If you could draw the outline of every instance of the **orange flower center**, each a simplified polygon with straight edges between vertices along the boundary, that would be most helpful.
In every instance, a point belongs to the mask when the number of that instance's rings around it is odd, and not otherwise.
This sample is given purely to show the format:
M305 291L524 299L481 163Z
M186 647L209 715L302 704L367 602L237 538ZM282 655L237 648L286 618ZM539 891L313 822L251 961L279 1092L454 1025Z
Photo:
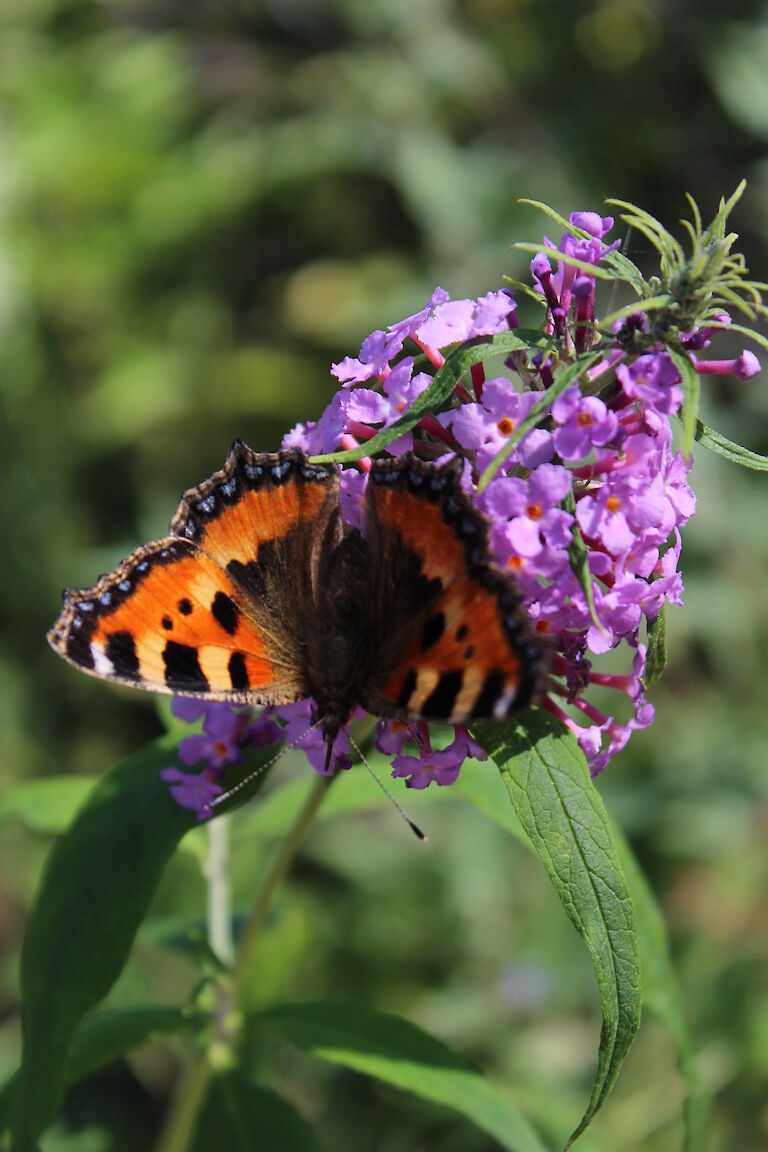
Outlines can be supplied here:
M620 510L621 506L621 500L617 496L613 495L606 500L606 507L609 512L614 513Z
M507 565L510 569L518 571L522 569L523 565L523 561L521 557L514 555L507 560Z
M591 413L587 411L582 411L577 416L577 422L580 427L587 427L593 424L593 419Z
M540 505L537 503L527 505L527 514L530 520L539 520L542 516L542 511Z
M503 436L509 436L515 429L515 424L509 417L503 417L497 424L497 428Z
M217 741L213 743L213 748L216 753L220 755L224 755L227 752L228 748L227 744L223 741Z

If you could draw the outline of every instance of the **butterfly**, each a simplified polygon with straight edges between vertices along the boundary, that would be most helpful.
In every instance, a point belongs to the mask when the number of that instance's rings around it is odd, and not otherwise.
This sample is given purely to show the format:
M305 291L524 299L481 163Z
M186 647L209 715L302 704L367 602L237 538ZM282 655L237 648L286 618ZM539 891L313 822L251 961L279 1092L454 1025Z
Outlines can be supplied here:
M142 546L88 590L63 592L63 610L47 637L55 652L88 674L148 690L243 704L286 705L311 696L328 750L357 705L377 716L466 724L478 720L503 720L532 701L539 689L546 665L545 644L534 632L515 580L492 562L488 538L489 524L461 489L461 462L437 465L410 454L373 461L366 489L363 532L345 525L340 514L338 466L314 463L298 449L260 455L236 440L223 469L183 495L167 537Z

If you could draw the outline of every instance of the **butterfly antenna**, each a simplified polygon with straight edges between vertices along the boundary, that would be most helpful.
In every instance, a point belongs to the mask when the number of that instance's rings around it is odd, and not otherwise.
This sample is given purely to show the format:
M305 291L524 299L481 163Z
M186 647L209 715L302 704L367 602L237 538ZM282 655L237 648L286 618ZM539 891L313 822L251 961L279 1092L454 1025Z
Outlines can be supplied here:
M429 838L408 815L387 787L375 773L366 759L362 751L350 733L346 731L347 738L370 775L400 815L420 841L427 842Z
M269 760L257 768L240 782L225 791L204 806L204 810L210 812L239 792L271 767L288 751L296 747L321 721L317 721L291 741L282 745L279 751Z

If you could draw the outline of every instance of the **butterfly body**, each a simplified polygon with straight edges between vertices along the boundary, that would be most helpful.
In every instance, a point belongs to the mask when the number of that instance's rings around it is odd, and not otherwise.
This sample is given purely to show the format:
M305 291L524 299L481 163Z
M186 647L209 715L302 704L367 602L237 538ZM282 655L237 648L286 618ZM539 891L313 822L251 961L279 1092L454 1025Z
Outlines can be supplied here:
M223 469L183 496L167 537L140 548L89 590L64 593L64 607L48 638L55 651L89 674L156 691L236 702L282 705L312 696L325 738L331 740L359 704L374 715L464 723L480 719L502 719L526 705L539 689L546 666L544 646L533 632L514 579L496 567L489 553L487 523L460 488L460 466L431 464L410 455L373 462L367 485L363 532L344 525L339 508L339 473L335 465L315 465L299 450L260 455L236 441Z

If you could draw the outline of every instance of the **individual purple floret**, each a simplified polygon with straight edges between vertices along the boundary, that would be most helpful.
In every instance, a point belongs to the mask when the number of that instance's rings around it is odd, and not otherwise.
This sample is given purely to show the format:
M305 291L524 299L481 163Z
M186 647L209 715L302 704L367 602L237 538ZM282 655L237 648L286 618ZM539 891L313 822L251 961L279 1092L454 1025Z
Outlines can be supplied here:
M208 769L196 774L184 774L174 767L168 767L161 771L161 778L171 785L170 793L178 805L196 811L198 822L208 818L207 806L224 791L220 784L216 783L214 773Z
M240 709L236 711L226 704L213 703L208 705L203 725L203 733L191 735L181 740L179 747L179 758L188 766L193 766L205 760L213 771L219 771L230 765L241 763L243 758L241 739L251 720L250 709Z

